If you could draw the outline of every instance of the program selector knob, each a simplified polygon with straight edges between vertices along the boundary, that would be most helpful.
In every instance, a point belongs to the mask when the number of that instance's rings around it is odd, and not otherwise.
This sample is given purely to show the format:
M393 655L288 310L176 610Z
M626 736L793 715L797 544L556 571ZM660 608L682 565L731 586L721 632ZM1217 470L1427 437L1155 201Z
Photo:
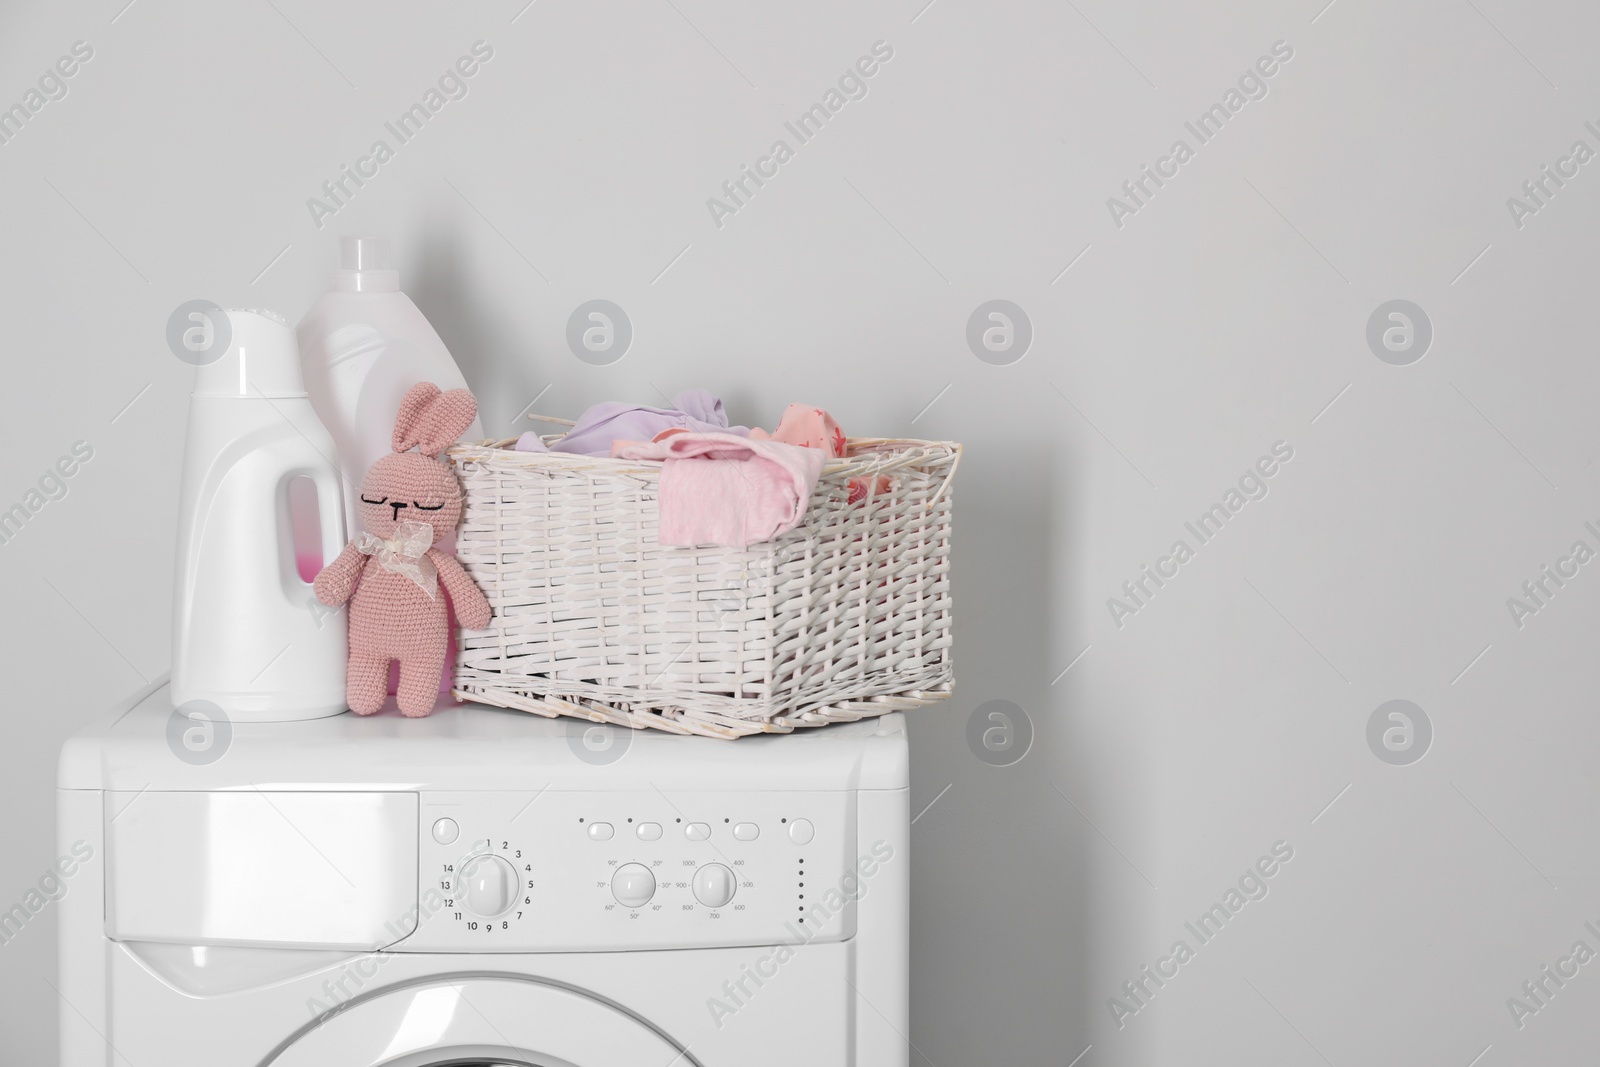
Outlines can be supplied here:
M630 909L636 909L648 903L653 897L656 887L655 878L649 869L639 863L629 863L618 868L612 879L612 892L617 902Z
M493 918L508 912L514 904L518 887L518 876L512 865L500 857L487 855L470 858L462 864L457 894L472 913L485 918Z
M721 864L712 863L699 867L694 874L692 886L696 898L702 905L713 908L721 908L730 902L735 895L736 885L734 873L727 867Z

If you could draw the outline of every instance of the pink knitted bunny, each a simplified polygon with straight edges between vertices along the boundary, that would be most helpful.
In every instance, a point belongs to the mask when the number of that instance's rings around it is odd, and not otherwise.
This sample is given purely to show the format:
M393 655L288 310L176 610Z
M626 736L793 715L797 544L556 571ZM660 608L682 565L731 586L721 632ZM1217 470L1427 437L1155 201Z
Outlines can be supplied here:
M428 716L434 705L449 641L448 608L437 587L442 581L463 627L480 630L488 625L492 613L485 596L452 556L433 545L454 531L463 511L463 493L455 474L436 457L470 425L478 410L474 396L463 388L441 393L435 384L424 382L410 389L401 402L392 437L393 453L375 462L361 483L359 510L366 530L317 576L313 588L319 600L330 607L350 602L347 700L351 709L364 716L378 711L385 701L390 660L400 660L397 702L404 716Z

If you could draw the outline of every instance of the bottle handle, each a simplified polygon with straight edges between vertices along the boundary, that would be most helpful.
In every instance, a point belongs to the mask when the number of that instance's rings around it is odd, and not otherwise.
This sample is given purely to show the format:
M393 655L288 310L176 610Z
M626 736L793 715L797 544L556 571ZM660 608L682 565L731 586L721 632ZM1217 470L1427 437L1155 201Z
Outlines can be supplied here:
M313 474L313 480L316 487L322 541L323 567L333 562L345 548L347 541L347 532L345 528L345 501L341 475L337 469L331 466L325 466Z
M335 560L345 547L345 520L341 478L336 470L321 464L285 471L280 486L279 553L282 571L284 596L292 605L301 606L314 583L302 575L300 554L302 549L310 551L311 545L299 542L301 533L310 541L311 531L297 531L290 497L292 485L302 479L310 483L314 491L317 510L316 546L320 555L319 568L324 568Z

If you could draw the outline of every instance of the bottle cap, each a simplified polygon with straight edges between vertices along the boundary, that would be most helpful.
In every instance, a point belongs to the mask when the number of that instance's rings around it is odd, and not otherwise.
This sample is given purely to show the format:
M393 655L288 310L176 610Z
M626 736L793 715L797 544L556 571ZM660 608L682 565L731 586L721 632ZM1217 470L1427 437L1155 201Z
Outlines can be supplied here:
M389 242L386 237L360 236L346 236L341 239L341 268L347 270L362 271L395 269L391 259Z
M395 267L388 238L377 236L347 236L341 238L341 270L335 275L334 286L341 291L397 291L399 287L398 271Z
M221 357L197 368L194 395L207 397L270 399L306 396L295 333L282 316L265 309L225 309L231 331L229 347Z

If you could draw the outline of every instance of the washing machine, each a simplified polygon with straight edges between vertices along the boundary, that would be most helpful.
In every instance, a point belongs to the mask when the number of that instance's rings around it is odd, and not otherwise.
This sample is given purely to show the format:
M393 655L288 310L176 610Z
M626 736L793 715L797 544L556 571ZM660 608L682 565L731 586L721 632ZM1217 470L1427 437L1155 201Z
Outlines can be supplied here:
M485 1064L531 1067L826 1067L894 1067L908 1063L908 755L900 714L788 735L721 741L559 720L470 704L445 706L419 721L393 714L250 726L173 711L165 684L153 685L71 739L61 754L58 784L61 1063L67 1067L438 1067Z

